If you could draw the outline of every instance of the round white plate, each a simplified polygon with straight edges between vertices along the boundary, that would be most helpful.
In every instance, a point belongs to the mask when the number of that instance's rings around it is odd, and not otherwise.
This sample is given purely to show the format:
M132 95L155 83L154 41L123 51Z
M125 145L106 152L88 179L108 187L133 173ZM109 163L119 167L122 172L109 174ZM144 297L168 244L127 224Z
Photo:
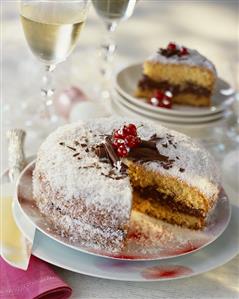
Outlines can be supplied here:
M189 277L209 271L226 263L238 254L239 250L239 237L238 233L239 221L239 208L236 206L232 206L232 216L229 224L225 231L218 239L208 246L192 254L170 259L166 259L161 261L124 261L104 258L86 254L67 247L51 239L41 232L37 230L35 236L32 250L32 254L45 261L62 268L79 273L91 276L114 280L133 281L159 281L170 280ZM32 230L32 224L22 212L15 200L13 207L13 212L16 223L25 236L29 238L29 229Z
M198 117L193 117L187 116L189 117L173 115L169 115L158 113L154 111L151 111L139 106L133 105L130 101L125 98L124 98L116 91L114 95L114 99L115 101L119 101L126 109L130 109L134 112L152 119L165 121L170 122L175 122L185 124L195 124L204 123L217 120L222 119L224 116L223 112L221 112L214 114L201 117L197 116Z
M138 212L132 211L130 226L126 241L126 246L121 252L113 253L107 249L97 249L93 247L91 242L87 244L82 240L76 243L72 243L69 239L61 236L55 231L52 225L47 218L41 214L32 195L32 175L35 165L33 160L23 171L20 176L17 185L16 197L20 207L28 219L44 234L67 247L77 250L95 255L122 260L152 260L169 258L184 255L200 249L212 242L222 234L229 222L230 218L230 205L225 192L221 189L217 205L208 222L208 225L202 230L192 230L167 223L153 218Z
M202 116L211 115L220 112L225 111L228 106L233 102L233 98L234 92L230 85L222 79L218 78L212 98L212 107L200 107L202 108L178 105L174 105L173 109L165 109L153 106L145 102L145 100L134 97L134 93L136 89L138 82L142 76L142 63L128 66L119 72L116 77L115 87L119 94L128 99L133 105L140 106L145 109L153 111L157 113L165 114L169 115L188 116Z

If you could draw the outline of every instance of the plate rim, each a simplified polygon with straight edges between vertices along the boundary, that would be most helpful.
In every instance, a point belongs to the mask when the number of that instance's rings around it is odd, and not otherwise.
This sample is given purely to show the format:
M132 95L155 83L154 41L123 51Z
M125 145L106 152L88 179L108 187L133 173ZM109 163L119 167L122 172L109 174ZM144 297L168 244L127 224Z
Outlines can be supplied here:
M210 122L204 123L194 124L193 127L188 124L176 123L159 120L149 119L151 118L141 115L138 114L132 110L130 110L123 106L120 102L120 105L115 99L111 98L111 109L113 114L123 116L127 115L132 118L139 117L144 120L149 121L149 120L154 122L157 124L162 125L170 129L174 130L178 130L179 128L184 130L195 129L207 129L213 127L215 127L215 125L220 125L225 121L225 117L218 120ZM187 134L189 133L185 133L183 134Z

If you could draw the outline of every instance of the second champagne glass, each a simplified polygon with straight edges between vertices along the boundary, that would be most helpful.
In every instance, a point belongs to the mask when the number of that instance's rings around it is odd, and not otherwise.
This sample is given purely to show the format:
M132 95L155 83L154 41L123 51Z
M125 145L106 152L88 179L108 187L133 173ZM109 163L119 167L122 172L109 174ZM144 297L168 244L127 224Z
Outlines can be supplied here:
M57 64L65 60L70 54L76 45L82 28L85 21L88 9L89 0L71 0L67 1L57 0L46 1L26 0L22 0L20 8L21 21L23 26L24 33L29 46L32 52L44 65L45 71L41 91L43 102L41 114L38 118L38 130L40 126L45 127L45 130L50 130L57 126L59 120L53 108L52 96L54 92L52 85L52 72Z
M105 98L109 97L108 87L108 83L111 77L112 71L111 66L116 46L113 36L115 30L120 22L129 18L132 16L137 0L92 0L93 5L97 13L103 21L105 25L107 31L104 39L101 45L101 53L100 51L101 61L100 72L103 80L102 93L102 97Z

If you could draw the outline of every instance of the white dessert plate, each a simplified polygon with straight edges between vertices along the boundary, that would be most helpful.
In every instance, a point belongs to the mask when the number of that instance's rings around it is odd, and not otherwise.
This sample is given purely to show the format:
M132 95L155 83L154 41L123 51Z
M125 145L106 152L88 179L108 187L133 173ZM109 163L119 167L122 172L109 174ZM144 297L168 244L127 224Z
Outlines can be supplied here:
M17 184L16 199L22 211L35 227L47 236L67 247L90 254L109 258L125 260L152 260L169 258L187 254L200 249L209 244L219 237L228 225L230 218L230 205L227 197L222 189L220 193L218 203L209 220L207 227L201 231L192 230L167 223L147 216L138 212L132 212L130 227L126 242L126 246L122 252L114 253L106 249L98 249L92 243L86 243L82 240L76 243L72 243L69 239L61 236L57 234L47 217L41 214L32 195L32 173L36 164L33 160L25 169L20 176Z
M140 115L145 116L151 119L159 120L160 121L175 122L185 124L195 124L204 123L221 119L225 116L223 112L215 113L217 114L207 115L202 117L196 116L198 117L188 117L173 115L174 116L170 115L163 114L148 110L139 106L133 105L130 101L125 98L122 97L119 93L115 92L114 96L114 100L120 102L121 105L130 110Z
M139 117L143 120L149 120L154 122L157 124L163 125L168 128L183 132L189 135L188 130L193 130L210 129L211 127L220 126L225 119L225 114L222 115L224 116L218 119L205 122L193 123L193 124L185 122L185 123L173 121L166 121L161 119L157 119L146 116L145 114L139 113L133 110L122 105L120 101L119 101L115 97L111 98L111 110L112 114L118 115L121 116L126 116L134 118L139 118Z
M214 92L212 98L212 107L193 107L178 105L174 105L172 109L166 109L152 106L145 101L147 100L136 98L134 95L138 82L142 76L142 63L128 66L119 72L116 76L115 88L119 94L123 97L127 99L134 105L158 113L174 116L186 116L195 117L200 116L200 117L204 116L218 113L226 110L226 109L233 101L234 91L229 84L222 79L218 77L216 84Z
M95 277L113 280L132 281L139 281L143 282L152 281L159 281L172 280L194 276L214 269L228 262L238 254L239 250L239 237L238 233L239 221L239 208L236 206L232 206L232 216L229 224L225 231L218 239L208 246L192 254L170 259L151 261L124 261L104 258L88 254L72 249L61 244L48 237L40 231L36 230L32 252L33 255L47 262L62 268L79 273ZM33 225L19 207L15 200L13 207L13 215L18 226L24 235L29 238L30 237L28 231L31 231Z

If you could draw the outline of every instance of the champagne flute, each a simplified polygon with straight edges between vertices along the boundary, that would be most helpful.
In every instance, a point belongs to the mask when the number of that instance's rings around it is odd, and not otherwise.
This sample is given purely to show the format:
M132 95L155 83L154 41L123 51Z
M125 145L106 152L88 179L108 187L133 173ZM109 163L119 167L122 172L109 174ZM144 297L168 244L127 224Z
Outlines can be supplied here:
M48 1L38 0L21 0L20 11L20 16L25 36L32 53L44 64L45 72L43 79L41 91L43 102L41 115L38 115L38 125L42 128L45 124L45 129L49 131L56 127L60 122L60 120L55 113L52 98L54 91L52 84L52 73L57 64L65 60L73 50L79 38L80 33L86 18L89 4L89 0L52 0Z
M92 0L93 5L96 11L99 16L103 21L105 25L107 32L103 41L101 45L101 50L100 52L101 60L100 72L102 76L103 82L102 98L109 98L109 92L107 86L111 78L112 70L111 65L113 60L113 56L116 49L116 45L114 40L113 35L118 25L121 21L126 20L132 16L137 0Z

